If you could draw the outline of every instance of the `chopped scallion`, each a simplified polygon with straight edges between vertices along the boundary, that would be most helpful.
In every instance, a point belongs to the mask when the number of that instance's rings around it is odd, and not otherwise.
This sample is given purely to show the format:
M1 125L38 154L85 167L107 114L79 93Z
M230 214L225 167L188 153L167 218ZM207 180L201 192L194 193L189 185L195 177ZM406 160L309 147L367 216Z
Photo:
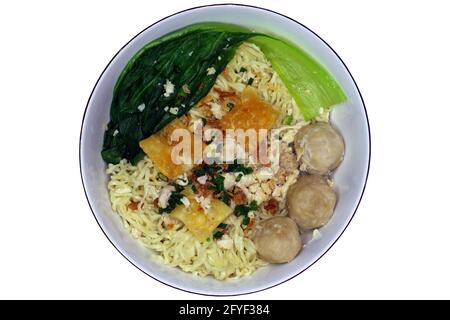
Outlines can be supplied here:
M213 236L214 239L218 239L223 238L221 237L225 234L221 231L218 231L214 233Z

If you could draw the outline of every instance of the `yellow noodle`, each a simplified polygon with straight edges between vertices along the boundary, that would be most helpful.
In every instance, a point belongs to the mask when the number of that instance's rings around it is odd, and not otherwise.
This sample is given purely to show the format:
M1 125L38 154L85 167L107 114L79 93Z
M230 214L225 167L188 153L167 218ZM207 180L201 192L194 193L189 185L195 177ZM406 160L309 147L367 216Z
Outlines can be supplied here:
M233 241L233 249L224 249L218 246L216 241L212 239L201 244L181 223L171 230L164 228L163 216L157 213L153 204L160 191L168 183L158 178L158 172L150 158L146 157L134 166L124 159L117 165L109 164L106 172L111 176L108 186L112 208L120 216L127 231L145 247L153 251L155 256L170 266L178 267L187 272L202 276L210 275L220 280L240 277L248 275L267 263L258 258L254 243L245 236L241 226L242 218L232 215L225 220L228 225L228 234ZM290 126L285 126L281 132L285 145L293 141L293 132L307 123L303 119L292 97L267 60L257 46L249 43L243 43L238 49L234 57L227 66L226 71L218 76L215 87L228 91L235 91L238 96L247 84L250 77L255 78L252 86L256 88L261 97L268 102L281 113L280 121L287 115L293 115L294 123ZM279 188L280 194L276 197L281 203L282 207L288 185L294 183L299 172L290 172L284 177ZM190 112L192 118L197 118L202 115L196 105ZM268 213L256 212L257 220L265 219L269 217ZM138 202L138 210L132 210L128 208L129 201ZM243 66L248 72L239 72ZM328 114L323 114L323 119L327 120ZM285 215L286 211L282 210L281 214Z

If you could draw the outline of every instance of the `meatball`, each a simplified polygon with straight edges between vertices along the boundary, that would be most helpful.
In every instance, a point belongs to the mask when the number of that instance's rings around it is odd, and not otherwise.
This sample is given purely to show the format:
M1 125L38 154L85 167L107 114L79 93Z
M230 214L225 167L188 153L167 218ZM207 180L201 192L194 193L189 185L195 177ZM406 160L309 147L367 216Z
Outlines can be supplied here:
M322 122L318 122L301 128L297 133L294 139L294 144L297 154L300 158L302 163L301 169L303 169L310 173L317 174L325 174L334 169L337 168L343 159L345 146L344 145L344 141L340 133L329 124Z
M330 219L333 213L336 202L336 194L332 187L330 187L323 177L315 175L310 175L308 176L300 176L296 183L292 184L289 189L287 195L287 206L289 216L303 229L314 229L325 225Z
M283 263L288 262L294 259L301 249L302 243L298 228L295 222L291 218L278 216L263 221L257 224L254 229L254 233L252 238L255 244L259 256L264 260L271 263Z

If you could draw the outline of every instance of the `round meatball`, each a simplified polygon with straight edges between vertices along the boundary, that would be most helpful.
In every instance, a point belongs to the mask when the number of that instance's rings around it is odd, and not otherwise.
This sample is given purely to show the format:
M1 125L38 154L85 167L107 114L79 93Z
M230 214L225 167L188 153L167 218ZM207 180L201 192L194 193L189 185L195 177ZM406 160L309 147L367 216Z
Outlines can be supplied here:
M290 187L287 194L287 206L289 216L303 229L314 229L325 225L330 219L333 213L336 202L336 193L323 177L315 175L311 175L307 176L302 176L293 184Z
M255 230L252 238L255 244L259 256L264 260L271 263L285 263L294 259L301 249L302 243L298 228L295 222L291 218L278 216L279 217L272 217L257 224L254 229Z
M343 159L345 146L344 145L344 141L340 133L329 124L322 122L318 122L301 128L297 133L294 139L294 144L297 154L300 158L302 163L301 169L305 170L310 173L317 174L325 174L334 169L337 168Z

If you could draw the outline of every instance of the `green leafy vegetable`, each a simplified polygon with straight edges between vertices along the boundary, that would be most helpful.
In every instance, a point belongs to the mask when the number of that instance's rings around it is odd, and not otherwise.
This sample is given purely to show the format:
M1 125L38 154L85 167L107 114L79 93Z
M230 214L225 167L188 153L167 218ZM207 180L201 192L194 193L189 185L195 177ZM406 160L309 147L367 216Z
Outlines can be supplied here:
M203 24L178 31L148 44L135 54L125 67L115 85L110 113L111 120L105 133L102 156L105 161L111 163L118 163L122 158L133 159L140 153L139 141L158 131L174 119L186 113L203 97L209 92L216 79L234 55L236 49L241 43L254 35L253 33L236 31L242 29L229 27L225 28L218 24ZM213 68L217 71L213 75L207 72L207 68ZM189 94L182 90L184 85L191 89ZM176 114L170 113L171 110L177 110ZM175 90L169 90L173 84Z
M194 170L194 174L198 177L200 177L206 174L213 176L214 174L218 174L223 170L218 165L214 164L202 164Z
M284 118L282 123L284 124L282 125L288 125L292 124L293 118L293 116L291 115L289 115Z
M252 200L249 205L250 211L254 211L256 210L258 206L257 207L257 202L254 200Z
M253 84L254 80L255 79L251 77L248 81L247 84L251 86Z
M176 187L175 188L175 192L182 192L184 190L184 186L178 185L180 184L176 184L172 186Z
M213 238L215 239L219 239L223 237L222 236L224 235L224 232L220 231L217 231L213 234Z
M213 234L213 238L216 239L220 239L224 235L225 231L228 226L228 224L222 223L220 223L217 228L216 230L218 230Z
M325 109L342 102L346 101L346 96L342 89L333 77L323 66L304 51L291 43L268 36L256 36L250 40L261 48L264 54L272 64L273 68L278 74L295 100L299 108L306 120L312 119L319 115L321 108Z
M166 177L163 173L159 172L157 176L160 180L167 182L169 180L168 177Z
M159 212L160 214L165 213L169 213L174 210L177 205L181 205L182 204L181 200L184 196L184 195L178 192L172 192L168 201L168 204L166 208L159 208Z
M254 171L253 170L251 167L247 167L244 165L237 162L239 161L235 160L231 165L230 163L225 171L228 172L241 172L245 175L250 174Z
M140 151L135 157L130 160L131 164L135 166L136 164L137 166L137 163L145 157L145 152L141 150Z
M256 201L253 200L248 206L241 204L236 206L234 212L236 216L247 216L250 211L254 211L257 210L257 206L258 208Z
M200 167L194 170L194 174L198 177L204 176L206 173L205 166L200 166Z
M214 190L217 192L220 192L225 191L224 184L225 177L221 175L217 175L219 176L214 177L211 182L212 182L214 186Z
M240 216L245 216L250 212L249 207L246 206L242 204L239 204L238 206L237 204L234 210L235 215L239 217Z
M192 190L195 194L198 193L198 190L196 186L194 185L192 185L191 188Z
M228 193L224 191L221 199L223 203L224 202L226 205L230 205L231 201L231 197Z
M250 218L248 216L244 216L242 223L244 225L248 225L250 221Z

